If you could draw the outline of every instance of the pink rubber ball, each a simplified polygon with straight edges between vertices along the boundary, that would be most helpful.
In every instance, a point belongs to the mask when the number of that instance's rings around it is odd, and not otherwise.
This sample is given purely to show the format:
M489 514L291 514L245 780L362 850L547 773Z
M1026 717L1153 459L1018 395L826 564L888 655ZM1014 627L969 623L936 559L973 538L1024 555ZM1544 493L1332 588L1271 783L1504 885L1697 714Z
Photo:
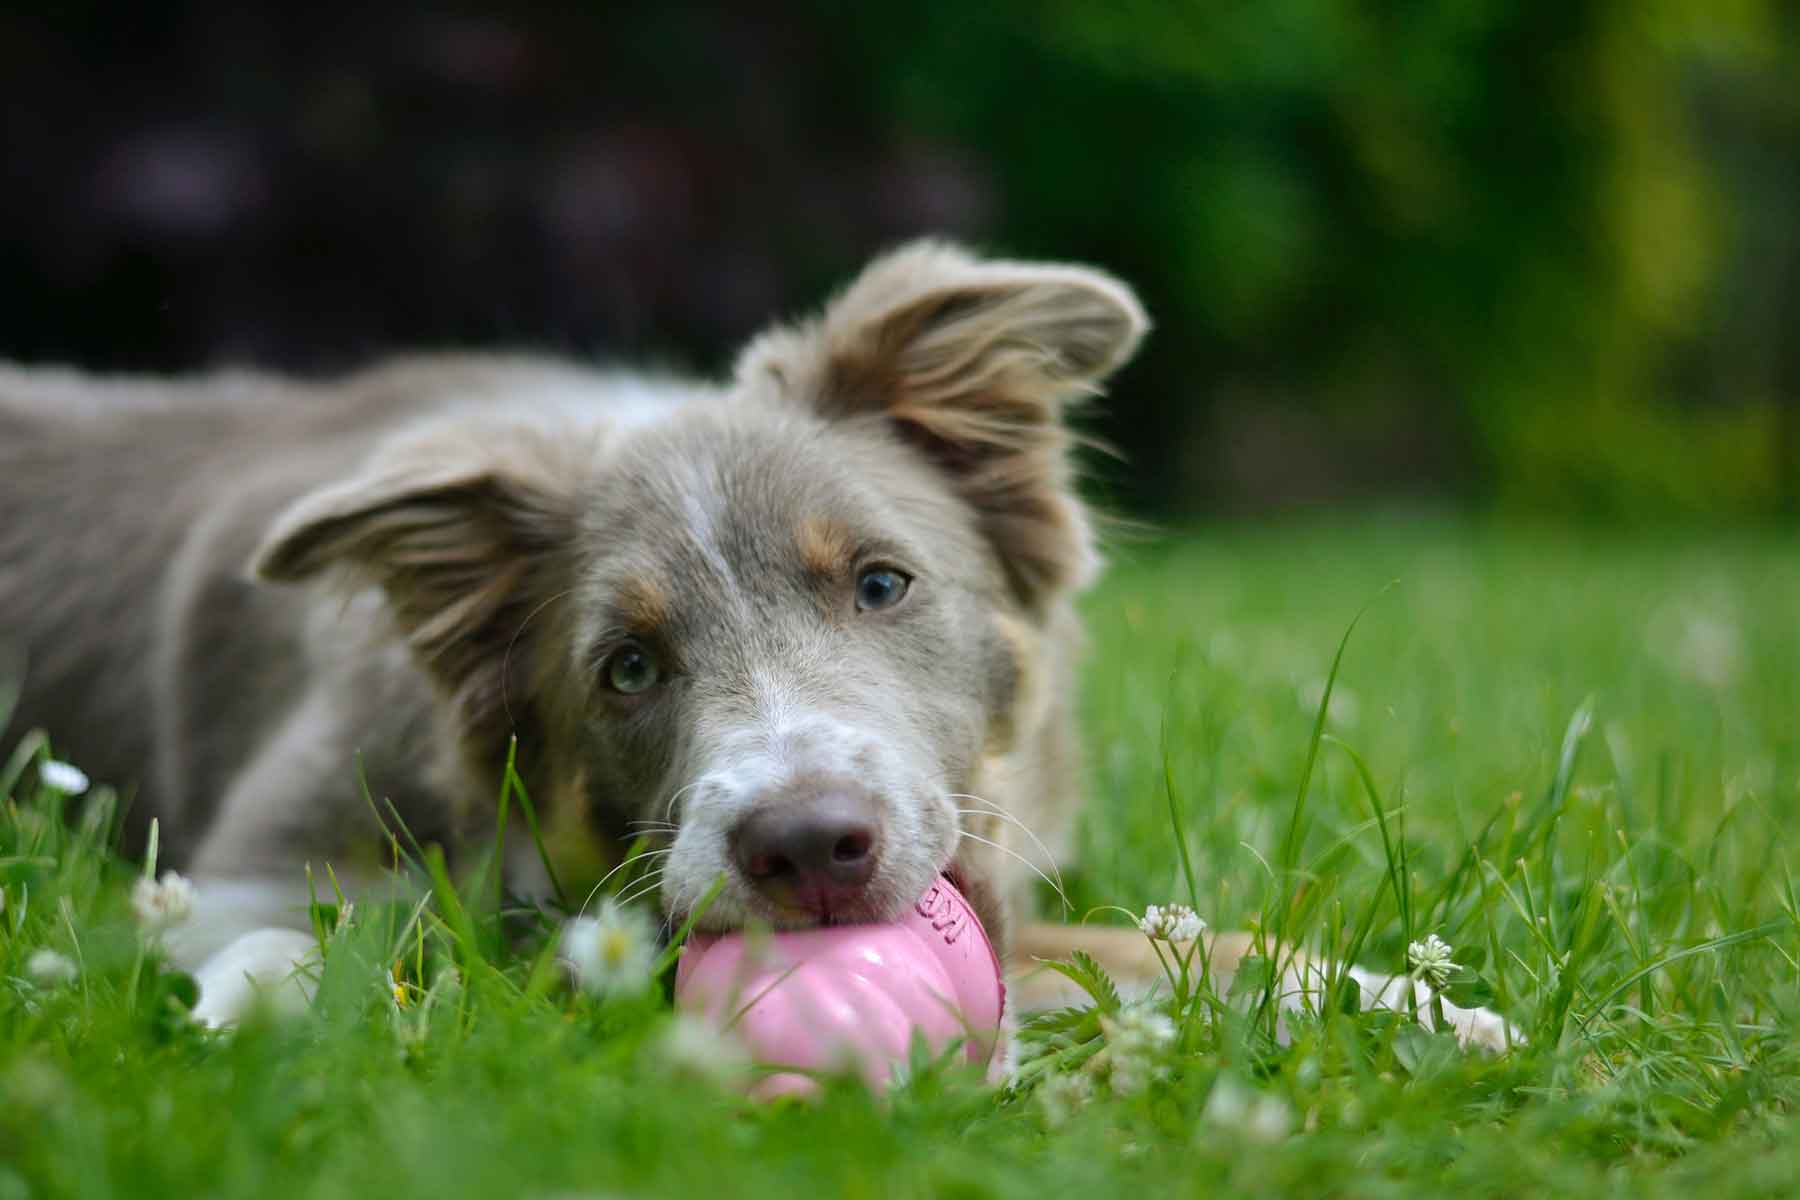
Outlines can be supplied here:
M844 925L768 934L694 934L688 941L677 972L676 1005L739 1037L759 1063L779 1069L761 1079L754 1092L762 1097L812 1090L814 1073L853 1069L878 1089L890 1082L895 1065L905 1060L914 1036L921 1036L935 1055L961 1038L969 1062L994 1068L1005 995L1001 967L984 929L963 895L942 877L897 921L876 925Z

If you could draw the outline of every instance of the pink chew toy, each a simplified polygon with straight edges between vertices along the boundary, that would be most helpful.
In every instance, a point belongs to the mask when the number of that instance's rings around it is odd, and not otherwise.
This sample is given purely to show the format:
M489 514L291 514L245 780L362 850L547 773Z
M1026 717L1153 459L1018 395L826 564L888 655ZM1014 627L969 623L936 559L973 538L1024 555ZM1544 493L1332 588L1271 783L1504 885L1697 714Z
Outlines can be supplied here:
M940 878L897 920L884 924L833 926L763 935L695 934L689 938L677 971L676 1004L737 1035L761 1065L792 1068L765 1076L753 1091L760 1097L808 1091L815 1087L808 1073L853 1067L875 1088L889 1083L895 1065L905 1060L915 1033L937 1054L962 1037L970 1063L992 1065L1005 1001L1000 965L983 928L964 896L946 879Z

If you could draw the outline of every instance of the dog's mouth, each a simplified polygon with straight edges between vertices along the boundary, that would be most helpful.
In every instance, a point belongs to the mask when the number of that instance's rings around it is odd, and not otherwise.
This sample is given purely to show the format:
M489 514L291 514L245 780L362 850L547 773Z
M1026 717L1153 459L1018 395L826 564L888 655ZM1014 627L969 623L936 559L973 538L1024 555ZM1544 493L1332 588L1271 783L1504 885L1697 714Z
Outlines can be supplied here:
M898 920L924 896L937 880L946 880L959 892L967 894L967 877L960 865L952 862L938 869L916 893L900 897L891 892L880 895L866 893L847 897L812 896L803 898L795 896L761 897L762 918L778 929L801 929L887 923Z

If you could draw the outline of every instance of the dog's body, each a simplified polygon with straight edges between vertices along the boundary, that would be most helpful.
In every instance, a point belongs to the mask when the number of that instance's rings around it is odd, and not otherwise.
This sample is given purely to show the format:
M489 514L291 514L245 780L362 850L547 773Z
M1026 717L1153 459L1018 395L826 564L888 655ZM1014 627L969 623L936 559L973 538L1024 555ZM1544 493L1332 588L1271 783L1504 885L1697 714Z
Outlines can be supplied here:
M297 879L303 862L354 874L386 861L381 822L360 791L357 763L417 839L457 849L491 833L507 738L520 735L519 766L571 877L611 860L643 821L669 821L675 832L663 895L678 912L723 873L734 877L709 919L792 922L890 917L950 866L1000 934L1018 879L1003 848L1020 839L1006 811L1047 839L1067 826L1077 789L1066 697L1077 636L1069 601L1093 561L1087 526L1068 486L1060 407L1128 355L1144 324L1129 291L1090 271L973 261L947 248L920 245L877 264L818 324L772 332L749 350L731 387L592 370L538 359L420 358L318 385L243 374L174 381L99 380L57 370L0 372L0 620L32 662L16 723L48 726L64 754L135 791L134 818L159 820L166 860L207 881ZM850 793L877 841L872 877L822 897L739 879L728 844L749 814L814 792ZM622 694L604 677L619 649L657 656L660 680L642 696ZM872 566L905 580L893 611L867 611L855 592Z
M677 917L723 877L709 924L891 918L945 870L960 881L1003 946L1030 877L1020 862L1064 848L1080 785L1069 699L1079 636L1071 602L1096 562L1088 522L1071 486L1063 408L1129 357L1146 323L1128 288L1089 269L980 261L925 243L879 260L815 322L775 330L750 345L728 386L591 370L542 359L420 357L323 384L239 374L175 381L100 380L61 371L0 369L0 629L22 642L31 662L16 724L47 726L63 754L134 791L133 820L159 819L165 857L198 879L203 913L180 952L213 965L201 975L207 1016L230 1019L244 971L274 973L306 944L261 927L300 927L303 863L364 877L387 861L382 821L364 798L357 765L415 838L463 851L490 835L509 739L565 877L591 877L644 829L660 836L663 905ZM515 888L541 885L530 854L508 855ZM1060 944L1041 930L1022 939L1034 951Z

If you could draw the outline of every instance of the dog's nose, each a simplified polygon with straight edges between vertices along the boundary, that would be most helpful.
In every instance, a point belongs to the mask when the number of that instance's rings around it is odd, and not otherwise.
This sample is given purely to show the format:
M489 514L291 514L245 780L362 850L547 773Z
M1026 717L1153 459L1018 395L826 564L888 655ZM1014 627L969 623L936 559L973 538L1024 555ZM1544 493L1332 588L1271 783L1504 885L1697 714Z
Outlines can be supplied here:
M874 799L856 789L828 790L800 798L780 798L767 801L742 822L733 835L733 852L739 868L758 890L783 908L801 908L825 919L853 904L873 876L880 847Z

